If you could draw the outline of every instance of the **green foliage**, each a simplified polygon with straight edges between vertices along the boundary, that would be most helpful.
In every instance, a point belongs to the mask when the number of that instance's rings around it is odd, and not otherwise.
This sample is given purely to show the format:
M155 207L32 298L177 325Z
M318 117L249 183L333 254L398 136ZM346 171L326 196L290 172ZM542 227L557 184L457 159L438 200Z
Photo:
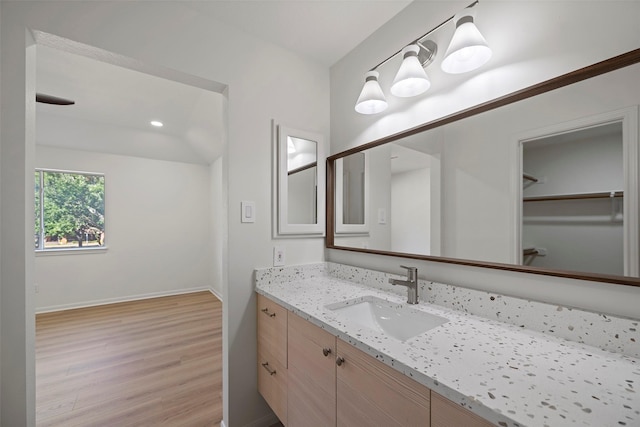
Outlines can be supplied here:
M81 247L85 233L99 235L104 232L104 176L53 172L44 172L43 197L45 237L58 239L69 237L75 237Z
M35 235L39 235L40 231L40 196L39 198L40 190L40 172L36 171L35 174L35 189L34 218L35 216L34 233Z

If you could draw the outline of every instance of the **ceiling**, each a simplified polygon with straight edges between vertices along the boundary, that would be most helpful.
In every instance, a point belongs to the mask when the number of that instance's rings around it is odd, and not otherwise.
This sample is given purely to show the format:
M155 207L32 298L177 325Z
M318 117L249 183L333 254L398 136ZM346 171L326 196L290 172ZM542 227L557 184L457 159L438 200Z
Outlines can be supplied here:
M57 106L37 104L36 143L40 145L208 165L222 154L224 145L223 97L218 93L145 73L54 48L49 45L38 44L36 78L37 92L75 100L74 106ZM215 1L180 1L185 7L215 19L328 67L335 63L409 4L412 0L249 0ZM161 129L150 125L150 120L160 120L165 124Z
M328 67L334 64L414 0L214 0L207 1L185 1L183 4L203 14L226 23L252 35L275 44Z
M36 82L38 92L74 100L76 105L65 106L51 105L38 103L36 107L36 144L72 149L200 164L209 164L222 154L224 144L223 97L218 93L81 56L38 44L37 49ZM158 129L149 123L153 120L159 120L165 125Z

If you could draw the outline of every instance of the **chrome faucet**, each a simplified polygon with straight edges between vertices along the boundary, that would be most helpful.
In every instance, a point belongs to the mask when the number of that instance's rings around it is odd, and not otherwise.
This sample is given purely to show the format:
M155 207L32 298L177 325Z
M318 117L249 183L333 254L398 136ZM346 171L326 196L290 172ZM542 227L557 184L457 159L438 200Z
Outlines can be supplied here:
M402 280L389 278L389 282L393 285L399 285L407 287L407 304L418 304L419 300L418 293L418 288L417 267L400 266L407 270L407 280Z

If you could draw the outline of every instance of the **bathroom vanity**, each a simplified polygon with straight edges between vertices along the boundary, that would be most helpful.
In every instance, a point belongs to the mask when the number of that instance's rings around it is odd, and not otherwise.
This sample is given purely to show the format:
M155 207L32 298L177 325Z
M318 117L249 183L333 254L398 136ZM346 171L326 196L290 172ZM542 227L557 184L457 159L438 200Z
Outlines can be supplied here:
M258 295L258 340L259 366L258 389L282 422L288 426L374 426L442 426L463 425L469 427L484 427L492 424L383 363L316 325L285 309L266 297ZM267 337L275 338L280 347L276 350ZM282 354L280 358L273 356L276 352Z
M388 285L388 279L397 276L328 263L305 266L256 270L258 338L258 389L280 420L287 426L373 425L388 426L485 426L640 425L640 410L635 389L640 378L640 365L636 353L637 321L605 317L610 333L632 342L623 350L634 355L615 353L528 329L524 318L514 320L522 325L509 324L472 314L479 308L465 305L460 301L484 299L510 317L510 310L527 311L526 301L420 281L422 303L407 307L405 291ZM553 318L537 308L558 329L580 329L580 322L594 323L591 313L555 308L556 313L566 312L566 316ZM366 308L371 318L380 307L384 311L379 317L390 320L396 312L401 321L380 326L370 323L356 311ZM424 329L412 329L415 323L422 324L423 319L429 326ZM451 296L449 303L434 305L433 300L446 301L446 292Z

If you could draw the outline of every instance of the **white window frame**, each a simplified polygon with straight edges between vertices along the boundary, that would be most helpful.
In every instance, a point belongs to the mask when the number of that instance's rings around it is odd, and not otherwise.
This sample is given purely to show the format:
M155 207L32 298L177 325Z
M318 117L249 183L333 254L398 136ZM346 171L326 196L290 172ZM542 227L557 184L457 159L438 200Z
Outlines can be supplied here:
M103 246L77 247L59 248L53 248L45 249L44 244L44 173L48 172L57 173L98 176L103 178L105 182L104 197L106 205L106 176L104 173L83 171L45 168L35 168L34 173L39 173L39 189L40 209L38 214L40 219L39 239L38 246L35 250L36 256L47 255L63 255L75 253L88 253L103 252L107 250L106 241ZM105 207L105 218L104 231L106 235L107 226L106 213L106 206Z

